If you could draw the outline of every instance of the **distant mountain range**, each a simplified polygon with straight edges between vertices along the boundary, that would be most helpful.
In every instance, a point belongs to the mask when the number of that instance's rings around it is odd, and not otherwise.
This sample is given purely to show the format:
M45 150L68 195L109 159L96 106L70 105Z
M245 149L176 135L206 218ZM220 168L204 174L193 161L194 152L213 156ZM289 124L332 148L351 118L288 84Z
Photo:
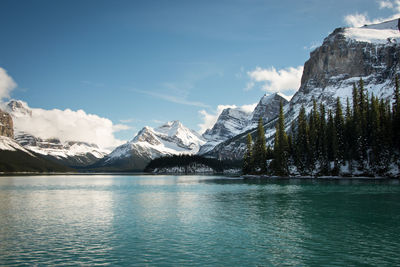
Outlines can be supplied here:
M358 28L337 28L324 41L322 45L311 52L310 58L305 64L300 88L289 102L279 93L263 96L253 111L249 112L239 108L229 108L222 111L215 124L201 135L185 127L178 121L171 121L157 128L145 127L130 141L110 151L102 149L96 145L74 140L63 141L58 137L43 139L28 132L19 130L18 125L13 125L12 118L24 118L28 120L33 112L22 101L12 100L3 108L5 112L0 112L0 136L0 151L17 151L28 157L35 157L62 166L77 168L87 168L91 170L140 171L153 159L164 155L197 154L222 159L241 159L245 150L246 134L254 134L258 119L263 118L267 142L272 143L275 130L275 125L280 103L283 102L287 129L297 117L301 106L305 106L308 112L311 108L313 99L332 109L338 96L344 104L348 97L351 102L353 83L362 78L368 93L391 101L394 84L394 77L400 73L400 32L398 27L399 19L390 21ZM0 171L5 167L0 166Z
M178 121L171 121L155 129L146 126L130 141L114 149L111 153L95 164L90 168L100 168L105 170L112 169L137 171L138 170L143 170L150 161L155 158L166 155L191 154L196 154L199 150L201 146L205 144L206 140L196 132L185 127Z

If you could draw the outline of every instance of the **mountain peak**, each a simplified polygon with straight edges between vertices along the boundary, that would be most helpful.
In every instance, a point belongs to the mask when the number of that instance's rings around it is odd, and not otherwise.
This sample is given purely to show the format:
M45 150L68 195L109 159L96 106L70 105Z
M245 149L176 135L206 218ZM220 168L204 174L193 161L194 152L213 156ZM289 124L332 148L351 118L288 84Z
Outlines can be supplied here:
M354 40L360 42L372 43L381 44L391 44L400 42L400 19L395 19L393 20L387 21L375 24L365 25L361 27L357 27L345 28L343 31L345 37L349 40Z
M184 127L181 122L177 120L172 120L174 121L170 121L166 123L159 127L158 128L158 129L167 128L179 128Z
M13 99L9 101L6 106L6 110L12 114L14 116L18 116L16 117L23 116L32 116L32 110L31 110L26 102L19 100L15 100Z
M260 117L262 117L264 123L265 123L276 117L279 112L280 103L282 102L284 106L288 103L287 99L280 93L275 93L267 95L266 93L263 97L262 97L253 112L252 115L251 123L253 124L257 123Z
M400 18L396 19L395 19L378 23L374 24L365 25L358 28L372 29L383 30L387 29L400 31Z

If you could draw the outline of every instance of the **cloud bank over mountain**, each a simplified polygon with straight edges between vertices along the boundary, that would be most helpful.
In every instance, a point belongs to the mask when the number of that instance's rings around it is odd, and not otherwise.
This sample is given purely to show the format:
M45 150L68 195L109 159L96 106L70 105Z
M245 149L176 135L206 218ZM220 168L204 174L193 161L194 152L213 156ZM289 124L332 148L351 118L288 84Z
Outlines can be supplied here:
M15 89L17 85L10 75L8 75L6 70L0 67L0 101L1 101L6 98L9 98L10 96L11 91Z

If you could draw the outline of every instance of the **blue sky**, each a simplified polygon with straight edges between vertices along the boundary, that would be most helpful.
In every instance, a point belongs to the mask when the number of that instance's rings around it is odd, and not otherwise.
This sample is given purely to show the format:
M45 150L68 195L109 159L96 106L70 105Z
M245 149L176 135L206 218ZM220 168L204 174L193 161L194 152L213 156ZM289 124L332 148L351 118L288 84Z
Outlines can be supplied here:
M256 70L286 69L302 66L307 59L312 48L337 27L346 26L345 16L358 14L365 19L381 18L393 15L396 5L391 1L343 0L299 0L261 1L257 0L201 1L99 1L29 1L1 0L0 5L1 14L0 55L0 64L18 85L10 94L12 98L24 100L33 108L81 110L110 119L115 124L125 124L131 128L115 133L118 139L128 140L145 125L156 126L165 121L178 120L192 129L199 130L205 114L215 115L219 105L242 105L256 103L266 91L280 90L278 85L275 89L253 79L250 74ZM287 89L283 93L292 95L297 88Z

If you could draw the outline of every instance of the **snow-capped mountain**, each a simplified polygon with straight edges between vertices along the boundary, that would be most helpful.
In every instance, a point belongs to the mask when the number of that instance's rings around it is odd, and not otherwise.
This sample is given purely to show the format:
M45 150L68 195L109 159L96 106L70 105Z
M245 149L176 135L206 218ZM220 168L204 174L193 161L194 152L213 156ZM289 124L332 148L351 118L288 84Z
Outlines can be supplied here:
M242 132L244 128L248 125L251 113L245 111L240 108L227 108L222 111L213 127L209 129L204 132L203 137L208 141L200 149L199 154L203 154L214 148L218 144Z
M157 128L145 127L130 141L116 148L108 155L100 161L96 163L94 167L118 166L119 169L139 170L143 170L146 165L150 160L160 156L180 154L196 154L202 145L206 142L203 137L193 130L187 128L178 121L171 121Z
M263 120L263 122L267 122L277 117L279 113L280 101L285 105L289 102L279 93L275 93L268 95L264 95L260 100L254 110L250 113L245 111L240 108L228 108L223 110L213 127L205 132L202 136L208 141L200 148L199 154L205 154L222 142L227 140L244 132L256 128L260 116Z
M337 96L344 105L348 98L351 104L353 84L358 82L362 78L364 82L364 88L371 94L391 101L394 88L394 79L400 72L400 20L396 19L378 24L368 25L358 28L339 28L333 31L324 41L322 45L310 53L310 59L305 63L300 87L289 103L284 109L287 129L297 117L301 106L305 105L307 112L311 111L313 98L319 103L324 103L328 109L333 109ZM254 131L246 131L219 144L205 155L220 158L241 159L245 150L246 133L254 134ZM267 141L272 142L275 131L275 121L273 120L264 125Z
M25 148L43 156L51 158L65 165L78 167L90 165L102 158L110 152L100 148L96 145L83 142L73 142L75 141L61 142L58 138L48 139L42 139L23 132L18 132L15 136L15 140Z
M13 121L11 116L7 113L0 110L0 136L3 136L13 138L14 136Z
M14 139L21 144L24 148L68 166L79 167L92 164L102 158L110 152L109 150L99 148L97 145L84 142L80 142L72 140L61 142L59 138L56 136L50 139L43 139L33 135L28 132L20 130L20 124L32 118L32 111L25 102L17 100L11 100L4 107L14 120Z
M38 172L71 171L69 168L50 161L31 151L25 148L13 139L13 121L11 116L7 113L0 110L0 173L11 172Z
M33 157L35 157L34 156L31 151L29 151L22 146L17 142L11 138L6 136L0 136L0 150L15 151L21 151L28 154Z
M281 101L283 105L286 105L288 102L284 96L282 94L278 93L274 93L272 94L263 96L255 108L252 114L250 123L252 127L256 127L259 119L261 117L264 123L266 123L273 119L275 119L279 114L279 109Z

